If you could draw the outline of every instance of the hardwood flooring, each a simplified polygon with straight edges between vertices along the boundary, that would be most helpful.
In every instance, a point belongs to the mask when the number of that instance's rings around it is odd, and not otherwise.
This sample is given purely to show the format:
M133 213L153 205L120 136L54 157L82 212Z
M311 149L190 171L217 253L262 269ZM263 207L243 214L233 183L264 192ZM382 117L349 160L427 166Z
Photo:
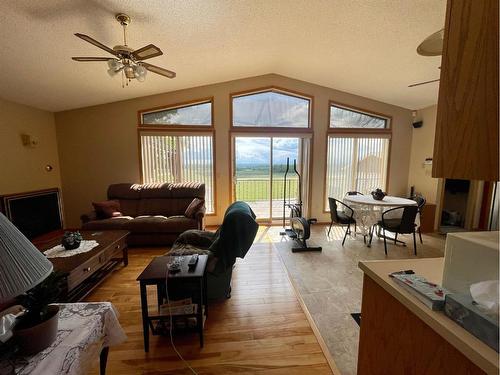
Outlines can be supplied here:
M210 315L205 324L205 347L200 349L197 334L186 334L175 336L174 341L178 350L196 371L201 374L260 374L264 375L331 374L331 369L312 328L301 306L279 257L272 249L272 244L256 243L244 259L237 262L233 275L231 299L210 304ZM130 249L129 254L129 266L118 270L88 297L87 301L111 301L117 308L120 314L119 319L128 336L128 340L121 345L110 349L106 374L139 374L150 375L191 373L174 353L168 337L151 336L149 353L144 353L140 308L139 287L135 279L152 258L164 254L166 249ZM263 227L256 242L270 242ZM154 289L148 291L152 310L156 302ZM97 366L93 373L98 373Z

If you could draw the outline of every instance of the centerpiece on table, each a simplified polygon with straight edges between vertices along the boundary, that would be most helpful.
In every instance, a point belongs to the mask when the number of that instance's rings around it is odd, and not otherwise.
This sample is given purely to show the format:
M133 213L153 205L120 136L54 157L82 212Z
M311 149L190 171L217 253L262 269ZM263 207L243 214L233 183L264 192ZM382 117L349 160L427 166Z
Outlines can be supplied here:
M71 250L76 249L80 246L80 244L83 239L81 235L78 231L74 232L65 232L63 236L61 241L61 245L67 250Z
M387 194L384 192L379 188L377 188L377 189L371 192L373 199L378 200L383 200L384 198Z

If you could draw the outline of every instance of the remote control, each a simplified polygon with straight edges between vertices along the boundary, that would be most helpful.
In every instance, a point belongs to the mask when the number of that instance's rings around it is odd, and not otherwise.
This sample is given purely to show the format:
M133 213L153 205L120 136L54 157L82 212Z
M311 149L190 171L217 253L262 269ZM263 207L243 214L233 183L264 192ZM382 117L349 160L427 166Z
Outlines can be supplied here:
M191 256L188 263L188 267L191 269L195 267L198 261L199 255L197 254L195 254Z

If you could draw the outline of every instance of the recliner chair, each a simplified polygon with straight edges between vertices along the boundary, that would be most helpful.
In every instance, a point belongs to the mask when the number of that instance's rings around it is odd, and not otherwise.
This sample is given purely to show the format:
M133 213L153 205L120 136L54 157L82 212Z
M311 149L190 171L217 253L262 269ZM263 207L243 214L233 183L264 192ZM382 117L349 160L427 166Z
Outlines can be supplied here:
M258 225L255 219L256 217L248 204L244 202L238 201L230 205L226 211L222 224L215 233L198 230L189 230L182 233L175 242L171 250L168 254L176 256L180 255L207 254L209 258L207 266L208 298L211 299L230 298L232 270L237 257L243 258L252 245L258 230Z

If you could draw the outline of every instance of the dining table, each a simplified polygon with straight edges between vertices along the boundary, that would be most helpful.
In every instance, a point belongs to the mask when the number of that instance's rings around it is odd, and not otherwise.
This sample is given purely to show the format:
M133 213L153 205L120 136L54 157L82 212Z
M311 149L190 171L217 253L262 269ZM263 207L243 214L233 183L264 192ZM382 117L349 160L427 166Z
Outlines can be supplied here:
M372 195L367 195L357 194L355 195L346 195L343 200L353 211L353 217L356 221L357 226L360 230L364 237L369 236L371 241L366 242L369 248L371 244L372 229L374 225L381 221L383 212L391 208L409 206L417 206L417 202L414 200L406 198L386 195L382 200L375 200ZM387 218L396 218L401 217L403 210L395 210L388 214ZM420 227L420 216L418 213L415 222L416 226ZM393 238L387 238L398 243L405 245L405 241L396 240Z

